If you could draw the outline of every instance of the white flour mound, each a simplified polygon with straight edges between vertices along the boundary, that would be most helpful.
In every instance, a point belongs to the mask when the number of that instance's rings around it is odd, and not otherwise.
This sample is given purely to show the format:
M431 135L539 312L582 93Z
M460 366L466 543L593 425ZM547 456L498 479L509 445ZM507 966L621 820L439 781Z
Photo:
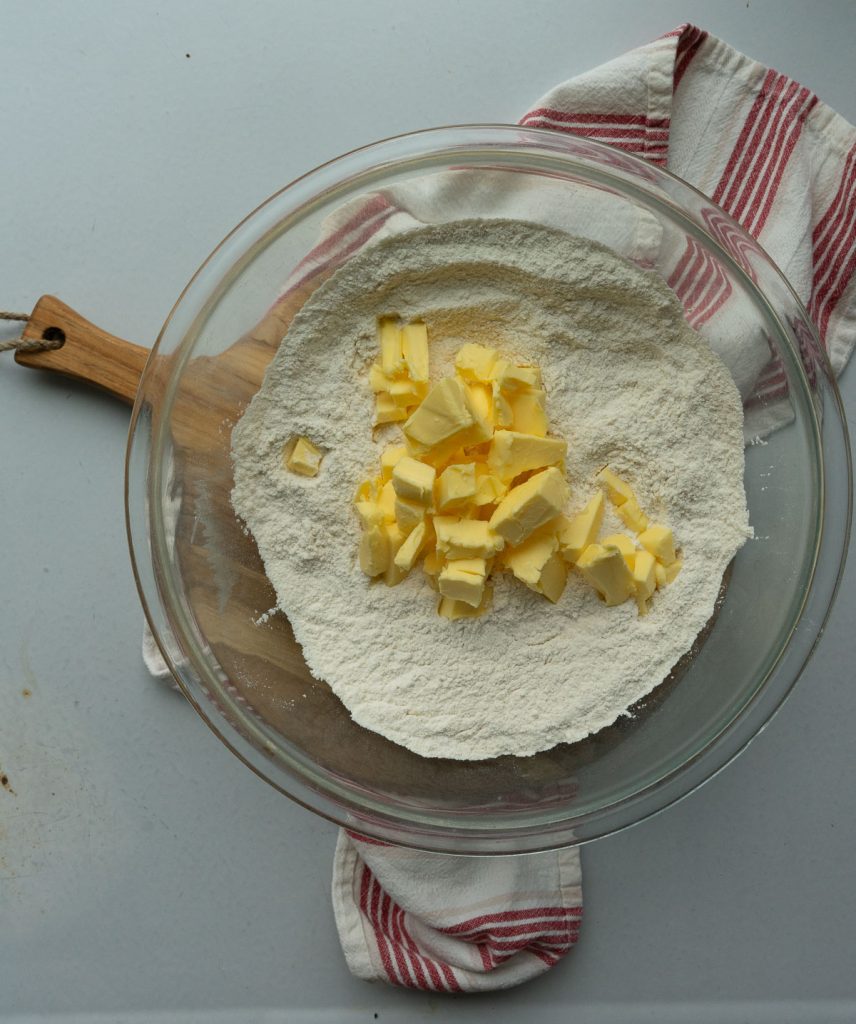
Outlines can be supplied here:
M424 756L465 759L525 755L584 738L611 723L665 678L711 616L724 570L750 532L743 483L742 409L739 395L724 365L685 323L679 303L661 279L593 243L520 221L460 221L419 229L381 241L353 259L318 289L294 320L262 386L234 432L234 507L254 536L282 611L288 615L312 675L329 683L358 723ZM552 605L507 574L497 574L492 610L483 618L451 622L436 615L437 597L419 568L394 589L367 579L357 565L359 526L351 501L358 483L377 472L380 452L401 434L394 426L372 439L373 397L366 378L377 353L376 317L382 313L427 321L432 380L451 374L454 354L465 341L487 343L509 357L542 366L551 431L568 441L569 514L581 508L596 490L595 473L606 464L630 481L649 516L672 527L685 564L675 582L655 595L649 616L639 617L633 601L608 609L574 572L558 605ZM306 479L281 468L282 447L293 435L304 435L327 451L318 477ZM604 527L624 530L609 510Z

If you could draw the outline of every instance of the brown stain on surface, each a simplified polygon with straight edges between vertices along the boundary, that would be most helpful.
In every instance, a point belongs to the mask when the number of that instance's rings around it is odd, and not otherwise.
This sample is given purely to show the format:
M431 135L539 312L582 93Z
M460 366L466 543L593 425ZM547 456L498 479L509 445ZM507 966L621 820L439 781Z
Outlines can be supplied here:
M0 774L0 786L5 790L12 795L16 795L15 791L12 787L8 776L5 771Z

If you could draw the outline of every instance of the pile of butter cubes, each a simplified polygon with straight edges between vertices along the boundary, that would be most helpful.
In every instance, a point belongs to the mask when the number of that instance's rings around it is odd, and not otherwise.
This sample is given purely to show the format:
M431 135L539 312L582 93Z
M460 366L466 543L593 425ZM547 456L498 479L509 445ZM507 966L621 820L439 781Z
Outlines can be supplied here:
M564 592L570 567L575 566L609 606L634 597L643 615L656 588L673 580L680 567L670 529L648 522L628 484L605 468L599 477L622 520L638 537L618 533L595 542L604 517L604 494L599 490L579 514L569 519L563 513L570 496L564 470L567 442L550 436L539 367L513 364L486 346L467 342L457 351L454 375L429 386L429 344L425 323L400 325L390 316L378 321L380 359L370 370L370 385L376 396L375 425L400 422L404 443L388 447L382 454L379 475L360 484L354 504L362 526L358 561L364 573L394 587L419 563L440 596L438 614L450 619L479 616L490 607L492 574L507 570L528 587L555 604Z

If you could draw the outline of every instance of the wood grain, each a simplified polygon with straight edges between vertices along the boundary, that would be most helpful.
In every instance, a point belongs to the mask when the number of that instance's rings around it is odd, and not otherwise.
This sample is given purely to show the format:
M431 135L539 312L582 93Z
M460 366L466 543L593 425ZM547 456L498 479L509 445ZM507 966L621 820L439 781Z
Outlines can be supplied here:
M22 334L25 339L64 338L62 346L52 350L32 352L17 351L14 359L21 365L59 373L95 385L131 405L135 398L142 373L149 355L148 349L111 335L83 317L73 309L53 296L45 295L38 301Z

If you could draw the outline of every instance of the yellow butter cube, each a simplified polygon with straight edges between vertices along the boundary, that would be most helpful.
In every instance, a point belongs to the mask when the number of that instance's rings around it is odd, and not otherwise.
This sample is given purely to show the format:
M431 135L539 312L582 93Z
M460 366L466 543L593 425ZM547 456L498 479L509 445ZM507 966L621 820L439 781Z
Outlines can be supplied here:
M489 522L490 528L511 544L518 545L536 530L560 514L568 498L568 486L562 473L552 466L533 476L523 483L511 489L495 510Z
M398 321L392 318L385 317L378 320L378 338L381 355L381 366L383 373L391 378L405 369L402 347L402 336Z
M520 433L533 435L537 437L546 437L548 428L548 420L545 408L545 395L543 391L537 390L529 392L522 392L512 395L509 400L512 412L512 420L513 430Z
M317 476L324 453L305 437L299 436L285 460L285 465L290 471L303 476Z
M559 543L564 558L570 562L576 562L584 550L595 540L602 523L604 511L604 501L602 492L598 491L581 511L563 523L559 531Z
M437 551L445 556L447 560L474 558L490 558L504 547L504 540L492 530L487 521L479 520L460 519L449 516L434 516L433 523L437 540Z
M513 409L508 397L503 393L498 383L494 382L492 386L493 414L493 421L495 426L499 428L508 428L512 427L514 418Z
M446 378L436 385L407 420L402 428L411 454L439 459L455 450L468 444L476 444L490 439L492 431L489 425L479 418L473 408L464 384L456 378Z
M489 424L493 425L493 393L490 385L476 382L466 384L471 404L478 417Z
M676 561L676 555L673 534L670 528L657 524L653 524L640 534L639 539L640 544L665 566L669 566Z
M369 500L361 500L355 502L355 508L360 519L361 525L367 529L373 526L381 526L384 522L384 517L383 512L377 502Z
M392 396L386 392L382 392L376 395L375 404L374 425L378 426L386 423L401 422L407 419L408 413L406 408L396 403Z
M596 478L603 483L606 488L609 498L615 506L619 507L625 503L628 499L635 499L634 493L630 486L621 478L614 473L607 467L606 467L597 474Z
M391 381L388 392L394 403L399 406L406 407L417 405L427 395L427 385L414 382L406 378Z
M498 360L493 369L492 379L496 381L503 390L509 391L532 390L541 389L541 375L538 366L521 366L513 364L505 360Z
M619 549L615 547L606 548L598 544L593 544L587 547L576 563L583 576L596 590L608 606L617 606L634 594L635 588L633 577Z
M374 393L388 392L394 380L394 378L388 376L384 373L380 364L375 362L370 369L369 374L369 384Z
M655 568L657 587L660 589L673 582L681 570L683 563L681 559L677 559L667 567L658 562L656 563Z
M384 583L388 586L395 586L403 580L406 573L397 566L395 562L396 555L406 540L406 536L398 526L396 522L385 524L383 528L387 536L389 545L389 562L383 574Z
M408 534L420 524L424 526L426 511L426 505L411 499L396 496L394 509L396 523L404 534Z
M384 481L390 480L395 466L407 453L405 445L395 445L385 449L381 456L381 476Z
M465 618L473 618L481 616L490 606L492 594L492 587L485 586L480 604L475 608L464 602L448 597L441 597L438 607L438 614L450 620L455 620Z
M432 503L436 471L433 466L428 465L409 456L404 456L396 462L392 470L391 480L396 496L418 502L427 507Z
M376 491L372 480L364 480L358 487L354 499L355 502L364 501L373 501L376 497Z
M534 590L538 590L544 567L558 548L558 541L555 531L548 526L535 533L517 546L504 549L501 558L503 564L510 569L516 578Z
M424 519L411 531L394 556L394 561L397 568L405 573L410 571L418 558L426 539L427 531Z
M390 523L395 522L395 506L396 494L391 480L388 480L381 488L378 499L378 505L382 513L385 522Z
M445 558L440 552L435 549L426 554L423 563L423 568L427 575L437 576L445 563Z
M508 489L507 484L491 473L489 467L485 464L475 464L476 492L474 498L474 502L477 507L494 504L500 501L505 495Z
M497 430L493 437L488 457L487 464L495 475L504 480L511 480L523 472L555 465L563 460L567 452L567 443L563 440L544 437L537 437L513 431Z
M402 341L402 354L408 375L413 382L427 382L429 378L429 354L427 326L421 322L414 322L404 326L401 333Z
M390 548L388 535L384 527L375 525L363 531L360 540L358 553L360 568L368 577L375 577L385 572L389 566L390 558Z
M629 497L622 504L616 507L616 513L618 516L627 527L637 533L642 533L648 527L648 518L639 506L637 499L634 497Z
M625 534L613 534L603 537L599 543L604 547L617 547L622 554L629 569L633 572L637 553L635 545L632 539Z
M650 598L656 588L656 560L650 552L644 550L637 553L633 570L633 576L637 597L644 601Z
M538 590L554 604L559 601L566 586L568 569L567 564L561 554L556 551L542 568Z
M497 359L497 352L485 346L473 343L466 343L458 351L455 358L455 365L458 372L465 380L472 381L488 382L492 379L491 375Z
M437 481L437 509L442 512L451 511L466 505L475 497L477 488L476 481L476 468L474 463L454 464L447 467L440 475Z
M458 560L448 560L439 574L438 583L440 593L445 597L464 602L472 607L478 607L481 602L485 584L484 561L477 559ZM471 571L473 565L478 566L480 561L482 571Z

